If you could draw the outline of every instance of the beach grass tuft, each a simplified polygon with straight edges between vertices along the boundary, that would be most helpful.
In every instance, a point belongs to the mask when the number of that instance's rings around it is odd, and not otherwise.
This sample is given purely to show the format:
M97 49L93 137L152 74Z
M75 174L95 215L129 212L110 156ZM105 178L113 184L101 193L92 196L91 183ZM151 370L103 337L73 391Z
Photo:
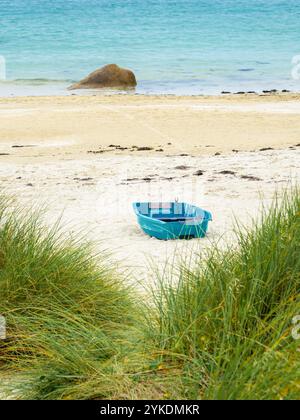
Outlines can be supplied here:
M73 395L79 398L92 395L86 395L82 385L97 376L100 388L90 388L90 393L95 392L94 398L110 395L107 388L114 388L116 376L112 374L113 366L126 345L131 346L135 336L132 332L137 324L138 311L139 307L131 288L124 284L124 279L120 273L117 274L108 255L95 256L90 243L76 239L64 239L57 225L51 230L46 230L36 214L27 215L21 210L15 209L11 212L7 201L3 200L0 212L0 314L6 318L7 330L7 339L0 341L0 366L3 371L10 371L23 378L18 387L24 395L34 398L69 398ZM79 390L75 394L73 388Z
M300 312L300 197L298 190L291 193L286 192L282 198L275 198L271 208L263 210L260 220L254 222L251 228L236 227L237 246L221 251L213 247L204 259L200 257L194 266L180 265L177 280L161 278L159 292L155 291L153 295L156 305L156 317L149 318L151 336L160 348L165 359L176 360L182 367L182 381L183 397L210 399L245 399L294 398L299 397L299 355L296 342L291 336L291 323L293 318Z

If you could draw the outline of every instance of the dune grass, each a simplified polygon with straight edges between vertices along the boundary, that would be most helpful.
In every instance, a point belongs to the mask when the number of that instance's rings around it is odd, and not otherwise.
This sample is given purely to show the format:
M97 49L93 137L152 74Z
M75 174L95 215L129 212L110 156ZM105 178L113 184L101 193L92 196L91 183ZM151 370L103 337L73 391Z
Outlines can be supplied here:
M20 210L9 211L8 203L4 200L0 213L0 313L7 318L7 340L0 341L0 366L3 371L9 369L27 379L19 385L26 396L38 398L68 398L73 394L72 387L78 388L77 396L83 397L87 396L81 386L85 379L97 376L101 383L100 389L91 389L89 395L99 398L110 395L110 391L116 383L111 367L122 354L125 340L131 346L130 340L136 336L131 333L138 321L138 304L131 289L124 285L124 279L111 268L111 263L108 256L94 256L90 245L84 241L64 240L56 226L50 231L45 230L38 217L25 215ZM35 384L36 374L38 379Z
M183 372L183 387L186 397L210 399L295 398L300 396L300 367L296 341L291 338L291 319L300 312L300 199L299 190L290 195L286 193L282 201L275 199L271 209L263 211L261 220L255 222L250 230L237 227L237 247L220 252L217 248L210 250L204 262L200 257L196 267L180 266L178 282L173 285L173 278L168 281L164 277L160 282L160 294L154 293L157 311L155 319L150 318L150 331L167 359L181 361Z
M20 398L49 399L155 398L220 399L299 399L300 354L297 350L299 343L291 337L291 319L300 312L300 193L296 189L279 199L275 199L272 208L264 211L260 219L250 228L237 227L237 242L235 247L222 251L214 248L191 265L182 263L170 278L165 275L159 280L151 298L145 298L128 287L120 275L110 268L113 264L109 258L93 256L90 246L81 242L62 239L57 226L51 232L45 230L37 217L24 216L22 212L8 212L8 204L3 204L0 214L0 313L7 317L8 339L0 342L0 369L18 376L13 385L18 389Z

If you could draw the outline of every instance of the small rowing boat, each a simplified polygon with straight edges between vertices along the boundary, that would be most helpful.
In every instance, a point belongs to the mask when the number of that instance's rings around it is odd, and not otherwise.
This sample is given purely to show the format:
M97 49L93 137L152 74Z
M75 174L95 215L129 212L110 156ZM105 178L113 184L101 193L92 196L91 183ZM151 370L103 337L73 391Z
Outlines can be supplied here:
M163 240L176 239L182 239L201 238L206 235L208 224L212 219L211 213L194 205L182 202L165 202L161 203L147 202L135 202L133 206L139 224L142 230L147 234L152 237Z

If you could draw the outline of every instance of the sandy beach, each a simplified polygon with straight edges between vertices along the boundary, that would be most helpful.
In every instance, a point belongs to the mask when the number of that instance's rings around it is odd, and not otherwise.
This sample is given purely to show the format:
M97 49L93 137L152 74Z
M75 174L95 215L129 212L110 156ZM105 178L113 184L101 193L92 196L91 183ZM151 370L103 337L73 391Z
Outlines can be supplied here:
M98 248L111 251L122 267L133 269L137 280L145 281L146 266L153 259L162 266L175 252L178 258L196 248L209 246L212 241L221 243L232 234L233 215L238 215L239 220L246 223L258 213L262 198L268 203L276 190L280 190L300 178L300 94L269 95L234 95L218 97L128 96L123 95L103 96L39 97L0 99L0 177L3 193L15 196L18 203L30 207L46 207L45 220L51 226L60 216L66 232L81 232L96 241ZM176 197L201 206L211 211L214 219L210 226L207 238L199 240L162 242L145 236L136 223L131 204L135 200L173 201Z
M299 143L300 123L299 117L300 109L299 94L287 94L285 95L232 95L217 97L196 97L117 95L107 96L35 97L8 99L0 98L0 121L1 125L0 140L1 153L10 153L10 159L30 162L38 157L44 157L48 160L50 155L55 155L55 159L66 157L82 156L88 151L98 151L113 144L129 148L118 152L123 155L131 152L133 146L154 148L152 153L159 149L164 155L186 153L195 155L212 154L218 152L230 152L234 150L249 151L264 147L287 147ZM27 146L28 150L12 150L11 146Z
M165 0L161 2L133 1L0 0L0 198L0 400L97 400L98 414L131 417L143 414L199 414L203 400L299 400L300 280L299 252L300 224L300 52L299 48L300 1ZM135 405L136 400L150 401L142 406ZM169 404L150 404L162 400Z

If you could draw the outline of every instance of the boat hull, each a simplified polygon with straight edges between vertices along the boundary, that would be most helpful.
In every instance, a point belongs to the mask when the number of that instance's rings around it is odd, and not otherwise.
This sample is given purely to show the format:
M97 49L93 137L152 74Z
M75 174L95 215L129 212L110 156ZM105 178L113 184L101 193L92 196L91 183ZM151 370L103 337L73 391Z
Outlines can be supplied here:
M134 203L133 205L137 218L139 224L144 233L150 236L161 240L182 239L203 238L207 232L209 222L212 218L210 213L198 207L183 203Z

